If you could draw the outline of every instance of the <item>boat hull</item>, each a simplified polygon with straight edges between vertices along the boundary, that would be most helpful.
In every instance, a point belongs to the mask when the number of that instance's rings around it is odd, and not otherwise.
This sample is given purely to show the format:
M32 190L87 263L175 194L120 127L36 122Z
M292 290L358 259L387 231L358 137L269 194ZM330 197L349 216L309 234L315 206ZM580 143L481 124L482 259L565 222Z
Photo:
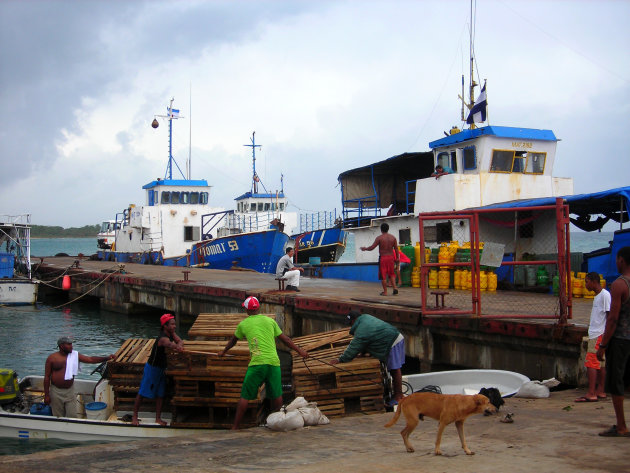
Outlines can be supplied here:
M30 280L6 279L0 279L0 305L31 305L37 303L38 283Z
M271 229L264 231L231 235L203 241L193 245L191 255L191 264L202 265L211 269L230 269L234 267L253 270L264 273L274 273L279 259L284 255L284 251L289 239L288 235L276 229Z
M319 258L319 262L336 262L343 254L345 250L347 233L343 231L340 227L332 227L334 228L321 229L308 232L298 235L292 235L292 240L296 241L297 253L297 263L302 264L311 263L310 258Z
M0 412L0 437L24 439L56 439L74 441L125 441L144 438L165 438L178 436L198 434L199 430L164 427L157 424L149 425L134 426L129 423L100 421L85 419L74 419L28 414L19 414Z
M410 375L403 377L403 381L406 381L412 388L414 392L418 391L427 386L439 386L443 394L469 394L478 393L481 388L486 387L487 388L494 387L498 389L503 397L509 397L514 395L524 383L530 381L529 378L521 374L509 371L496 370L472 369L470 370L462 370L435 372Z

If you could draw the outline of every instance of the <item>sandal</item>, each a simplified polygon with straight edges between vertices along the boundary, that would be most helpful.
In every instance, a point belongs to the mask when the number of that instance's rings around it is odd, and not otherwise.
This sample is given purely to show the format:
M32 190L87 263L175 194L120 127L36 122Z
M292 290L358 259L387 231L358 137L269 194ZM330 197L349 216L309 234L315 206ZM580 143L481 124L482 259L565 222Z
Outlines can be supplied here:
M623 433L619 433L617 430L617 426L613 425L608 429L598 434L599 436L608 437L630 437L630 432Z
M383 292L381 292L380 295L383 296L387 296L387 293Z
M598 398L592 399L586 397L585 395L574 400L574 402L578 403L581 402L597 402L598 400Z

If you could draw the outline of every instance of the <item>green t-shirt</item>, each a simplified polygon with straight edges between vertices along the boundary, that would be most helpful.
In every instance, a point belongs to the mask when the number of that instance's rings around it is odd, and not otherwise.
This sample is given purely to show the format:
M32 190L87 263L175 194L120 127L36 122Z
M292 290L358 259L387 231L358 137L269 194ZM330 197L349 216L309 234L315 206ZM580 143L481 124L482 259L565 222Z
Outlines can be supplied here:
M275 338L283 333L274 319L263 315L259 314L249 316L239 323L235 332L236 338L241 339L246 338L248 342L251 357L249 366L260 365L265 364L275 366L280 366L280 361L276 349Z

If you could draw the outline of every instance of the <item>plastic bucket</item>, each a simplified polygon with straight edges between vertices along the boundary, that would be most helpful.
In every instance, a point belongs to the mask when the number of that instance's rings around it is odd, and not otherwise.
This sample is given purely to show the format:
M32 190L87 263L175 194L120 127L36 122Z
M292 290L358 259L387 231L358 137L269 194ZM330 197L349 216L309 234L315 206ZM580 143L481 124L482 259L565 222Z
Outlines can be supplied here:
M46 404L42 403L36 403L31 406L30 410L30 414L39 415L51 416L52 415L52 411L50 406Z
M107 414L106 407L107 409L107 404L103 402L93 402L85 405L86 415L87 419L96 420L104 420L107 418Z

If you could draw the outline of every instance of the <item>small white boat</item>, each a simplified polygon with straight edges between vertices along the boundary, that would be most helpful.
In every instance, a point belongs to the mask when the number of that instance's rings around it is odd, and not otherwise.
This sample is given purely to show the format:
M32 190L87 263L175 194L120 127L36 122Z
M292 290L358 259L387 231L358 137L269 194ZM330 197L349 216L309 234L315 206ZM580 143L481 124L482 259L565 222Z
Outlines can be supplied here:
M30 215L20 215L16 216L2 215L0 219L0 305L27 305L37 303L38 282L31 277L30 247Z
M140 413L140 426L134 426L129 422L124 422L118 418L126 413L113 411L114 394L107 380L96 381L75 379L75 387L80 405L83 407L93 402L105 402L104 412L99 417L104 417L104 420L81 418L69 418L35 414L20 412L8 412L8 405L0 406L0 437L26 439L59 439L73 441L126 441L145 438L163 438L199 434L199 429L163 427L154 422L154 413ZM33 400L43 396L43 376L28 376L19 382L24 396ZM164 420L168 420L166 412L163 416Z
M475 394L479 392L481 388L487 388L494 387L498 389L503 397L509 397L514 395L524 383L530 381L528 377L515 372L499 370L477 369L472 369L468 370L460 370L425 373L403 376L403 381L409 384L414 392L419 391L428 386L438 386L443 394Z

